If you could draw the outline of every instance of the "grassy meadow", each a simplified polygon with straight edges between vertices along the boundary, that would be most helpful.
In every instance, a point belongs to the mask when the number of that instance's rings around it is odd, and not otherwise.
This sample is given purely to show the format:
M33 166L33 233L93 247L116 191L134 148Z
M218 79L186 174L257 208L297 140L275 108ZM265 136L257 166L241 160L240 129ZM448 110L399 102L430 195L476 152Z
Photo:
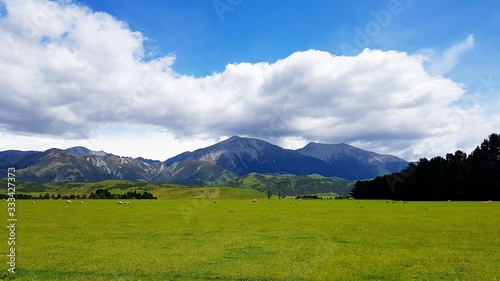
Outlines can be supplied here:
M259 198L255 204L250 198L256 194L237 194L241 199L228 199L231 191L212 189L207 192L200 190L186 198L214 197L219 199L189 199L133 200L131 205L118 205L116 200L83 200L85 204L66 204L66 200L29 200L17 200L17 265L13 279L24 280L500 280L500 203L464 202L401 202L342 200L284 200ZM2 276L9 278L6 263ZM4 229L3 237L7 240L8 230ZM5 240L4 253L8 249Z

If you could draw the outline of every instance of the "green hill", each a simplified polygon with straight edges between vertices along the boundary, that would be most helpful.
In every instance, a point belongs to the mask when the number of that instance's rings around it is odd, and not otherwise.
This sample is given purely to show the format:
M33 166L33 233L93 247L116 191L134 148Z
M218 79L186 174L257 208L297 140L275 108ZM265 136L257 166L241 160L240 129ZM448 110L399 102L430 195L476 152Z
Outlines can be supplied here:
M249 188L264 192L269 189L275 194L281 193L285 195L300 195L320 193L334 193L343 196L349 195L354 182L335 177L323 177L319 175L302 176L290 175L281 175L275 176L252 173L248 175L231 179L217 183L220 185Z

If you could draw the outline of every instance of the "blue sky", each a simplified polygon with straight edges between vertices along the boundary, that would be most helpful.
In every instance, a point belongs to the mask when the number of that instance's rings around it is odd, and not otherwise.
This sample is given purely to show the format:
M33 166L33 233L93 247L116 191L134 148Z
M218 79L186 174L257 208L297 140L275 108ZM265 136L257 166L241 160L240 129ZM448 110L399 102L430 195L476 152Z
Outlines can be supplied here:
M211 1L190 0L180 1L120 1L116 0L102 1L83 0L79 1L97 11L104 11L129 24L130 28L142 32L149 40L145 42L150 51L159 55L175 54L177 58L174 69L181 73L198 76L208 75L215 71L222 72L226 64L236 62L272 62L286 57L294 52L315 49L326 51L336 55L357 55L364 47L385 50L396 50L416 54L423 49L433 49L438 55L450 46L464 40L469 34L473 34L476 42L474 50L463 56L460 63L448 75L473 86L477 77L491 74L499 68L500 55L497 49L500 39L500 4L496 1L407 1L297 1L235 0L233 7L230 0ZM367 44L355 45L356 29L364 31L371 21L377 21L372 12L387 11L390 4L402 11L391 15L390 19L380 30L375 36L370 36ZM342 42L355 47L347 53L341 47Z
M500 57L499 53L500 5L497 1L415 1L407 0L353 1L184 0L180 1L0 0L0 50L0 67L7 75L0 80L0 94L9 107L0 114L0 149L43 149L80 145L121 155L163 160L178 153L208 145L233 135L257 137L288 148L298 148L311 141L327 143L344 142L373 151L391 154L411 160L439 155L459 149L469 152L483 139L500 128Z

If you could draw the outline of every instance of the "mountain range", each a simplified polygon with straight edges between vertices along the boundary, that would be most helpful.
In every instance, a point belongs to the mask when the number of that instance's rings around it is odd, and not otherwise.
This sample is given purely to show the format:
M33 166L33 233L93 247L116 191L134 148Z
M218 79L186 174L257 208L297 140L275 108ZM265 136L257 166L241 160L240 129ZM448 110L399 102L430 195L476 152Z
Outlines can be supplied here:
M0 171L4 172L9 167L16 167L18 180L36 182L92 182L113 179L154 182L165 182L186 185L222 185L249 174L306 176L314 175L352 180L367 179L393 172L398 172L408 166L408 162L398 157L370 152L345 144L332 144L310 143L298 150L285 149L258 139L235 136L210 146L190 152L185 152L164 161L119 156L100 151L93 151L83 147L73 147L65 150L54 148L44 151L26 151L10 150L0 152Z

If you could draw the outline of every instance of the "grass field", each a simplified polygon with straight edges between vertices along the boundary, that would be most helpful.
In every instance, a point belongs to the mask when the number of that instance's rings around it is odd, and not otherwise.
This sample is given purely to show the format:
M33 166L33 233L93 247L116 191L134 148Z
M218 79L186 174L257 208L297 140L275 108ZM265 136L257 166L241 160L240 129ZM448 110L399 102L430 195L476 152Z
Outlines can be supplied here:
M137 200L130 205L117 205L116 200L84 200L84 204L66 204L65 200L37 200L33 206L31 200L17 201L17 259L15 279L24 280L296 280L500 280L500 204L476 202L412 202L405 204L380 201L334 200L299 201L295 200L260 199L256 204L247 199L222 199L215 203L211 199ZM6 254L8 230L4 228L4 252Z

